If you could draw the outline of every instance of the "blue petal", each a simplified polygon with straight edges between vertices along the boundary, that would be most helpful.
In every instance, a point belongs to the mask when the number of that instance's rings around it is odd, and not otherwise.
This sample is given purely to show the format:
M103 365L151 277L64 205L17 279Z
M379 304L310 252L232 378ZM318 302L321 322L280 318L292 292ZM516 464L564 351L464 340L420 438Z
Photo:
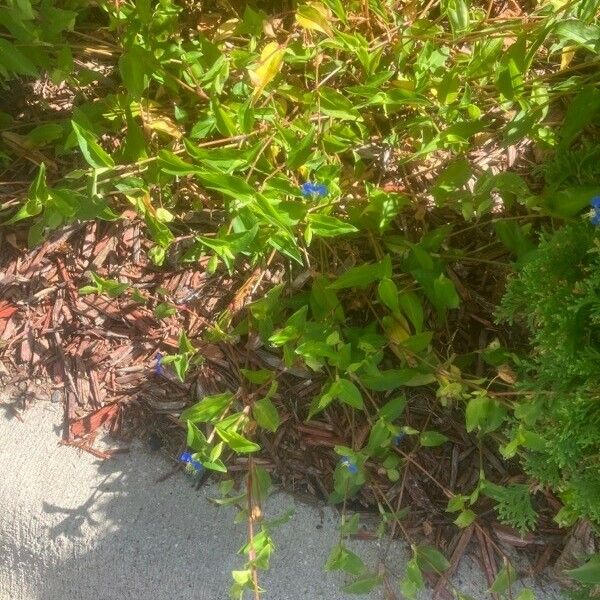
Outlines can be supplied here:
M406 434L404 433L399 433L394 436L393 441L394 445L399 445L402 441L404 438Z
M600 225L600 210L598 209L596 209L596 211L592 217L591 217L590 221L592 224L597 226Z
M304 182L300 187L302 194L306 196L312 195L315 191L315 187L313 183L311 182Z
M192 459L190 464L194 469L197 472L201 472L205 469L204 468L201 462Z
M326 196L328 193L328 189L326 185L322 184L315 184L314 187L314 193L319 196L322 197Z
M600 196L595 196L590 200L590 204L592 207L597 209L600 208Z
M180 457L179 455L179 460L182 462L187 463L191 463L192 461L192 457L191 453L186 451L186 452L181 453Z
M351 460L347 457L342 457L341 461L340 462L341 465L346 467L350 473L356 474L358 471L358 466Z
M157 375L162 376L164 375L164 368L162 364L163 355L161 353L157 353L155 359L156 363L155 361L154 371Z

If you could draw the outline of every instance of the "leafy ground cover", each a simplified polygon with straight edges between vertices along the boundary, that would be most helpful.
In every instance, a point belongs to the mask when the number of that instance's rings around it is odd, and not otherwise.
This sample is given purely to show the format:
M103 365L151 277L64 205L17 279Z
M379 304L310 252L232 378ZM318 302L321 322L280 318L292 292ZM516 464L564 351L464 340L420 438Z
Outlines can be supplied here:
M40 3L21 0L0 5L2 131L0 331L3 357L27 379L47 372L64 392L67 441L90 449L96 427L108 422L115 431L146 428L154 444L166 444L201 481L209 474L222 481L222 503L236 504L248 525L247 564L234 575L233 596L258 590L257 569L268 567L274 522L264 519L259 506L273 483L341 506L341 534L325 568L349 573L348 593L368 591L386 579L345 548L345 538L355 535L403 535L414 552L399 592L413 598L428 580L447 596L450 576L469 544L477 544L492 594L509 597L518 572L509 564L507 546L527 548L534 573L555 562L562 581L572 583L563 571L582 563L585 552L574 552L574 536L592 557L571 576L588 588L599 583L597 554L578 538L598 524L597 293L597 200L600 196L597 117L600 113L597 2L586 0L521 5L514 3L351 1L330 0L294 5L156 2ZM371 533L359 528L359 511L375 511L381 522Z

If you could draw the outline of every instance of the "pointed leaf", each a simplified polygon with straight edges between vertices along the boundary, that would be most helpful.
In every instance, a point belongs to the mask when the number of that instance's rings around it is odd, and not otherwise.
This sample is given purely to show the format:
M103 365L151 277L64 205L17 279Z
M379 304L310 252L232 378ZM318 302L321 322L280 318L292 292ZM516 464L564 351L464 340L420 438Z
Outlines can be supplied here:
M285 48L280 46L277 42L273 41L266 45L261 54L259 64L253 69L249 70L250 78L254 86L253 98L258 97L264 89L275 77L279 72L283 63L283 59L285 52Z
M328 12L327 8L321 4L316 3L311 5L307 4L299 7L296 13L296 22L302 27L309 30L315 30L323 33L331 37L333 34L332 28L329 24L329 20L331 16Z

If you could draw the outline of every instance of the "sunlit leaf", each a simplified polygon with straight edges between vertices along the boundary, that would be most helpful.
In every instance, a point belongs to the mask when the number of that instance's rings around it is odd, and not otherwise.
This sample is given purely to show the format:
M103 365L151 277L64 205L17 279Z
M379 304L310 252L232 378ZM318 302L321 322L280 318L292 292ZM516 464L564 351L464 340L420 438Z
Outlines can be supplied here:
M253 98L258 97L269 83L274 79L281 69L285 52L285 47L280 46L277 42L273 41L266 45L261 54L258 65L255 68L249 69L250 78L254 87Z

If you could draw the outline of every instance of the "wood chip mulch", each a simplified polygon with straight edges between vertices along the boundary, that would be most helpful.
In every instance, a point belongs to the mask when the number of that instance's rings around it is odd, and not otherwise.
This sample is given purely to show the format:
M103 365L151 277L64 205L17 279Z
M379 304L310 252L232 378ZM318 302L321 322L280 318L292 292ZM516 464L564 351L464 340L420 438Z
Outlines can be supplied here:
M253 391L245 388L239 368L271 368L280 372L277 402L283 423L275 435L256 434L263 450L254 460L268 469L281 487L309 501L326 499L332 488L332 474L338 457L332 450L337 443L359 448L367 441L369 423L355 423L353 414L338 406L306 422L307 406L322 385L313 373L299 369L284 370L280 358L250 339L230 343L206 341L214 320L226 310L233 318L251 300L284 275L274 267L267 273L249 269L236 272L235 277L207 275L204 261L182 266L168 259L166 267L156 267L147 260L148 241L142 224L133 213L125 213L119 222L76 224L57 230L39 247L27 249L25 228L3 233L0 238L0 378L13 401L1 406L18 419L29 402L44 393L64 403L65 415L63 441L94 453L98 458L109 458L111 453L94 449L94 439L102 426L121 437L137 434L156 440L174 458L184 445L184 431L177 418L182 409L206 395L231 389L242 406L251 403ZM490 583L502 566L504 557L519 550L527 559L521 573L536 575L555 562L564 545L564 533L551 521L559 502L549 493L540 489L534 496L540 516L537 533L523 536L496 521L491 501L480 501L476 523L460 531L445 510L450 495L471 492L478 478L480 460L484 460L487 476L500 483L525 481L517 465L501 461L493 448L465 433L460 412L442 406L426 389L410 396L406 423L417 430L434 429L443 432L452 442L436 448L422 448L407 438L397 450L406 461L399 480L392 483L375 463L368 465L371 479L348 508L362 512L366 525L358 537L375 537L375 525L369 525L378 506L388 511L411 509L403 524L408 535L439 547L450 560L452 572L466 552L479 562ZM181 383L168 367L162 375L155 370L157 354L176 353L178 335L184 329L205 361ZM78 290L89 283L89 272L130 284L147 302L135 301L129 293L113 299L105 295L81 295ZM446 578L432 579L436 598L451 598ZM163 301L177 307L176 314L158 320L153 309ZM232 473L245 471L247 457L224 457ZM44 390L43 381L53 382Z

